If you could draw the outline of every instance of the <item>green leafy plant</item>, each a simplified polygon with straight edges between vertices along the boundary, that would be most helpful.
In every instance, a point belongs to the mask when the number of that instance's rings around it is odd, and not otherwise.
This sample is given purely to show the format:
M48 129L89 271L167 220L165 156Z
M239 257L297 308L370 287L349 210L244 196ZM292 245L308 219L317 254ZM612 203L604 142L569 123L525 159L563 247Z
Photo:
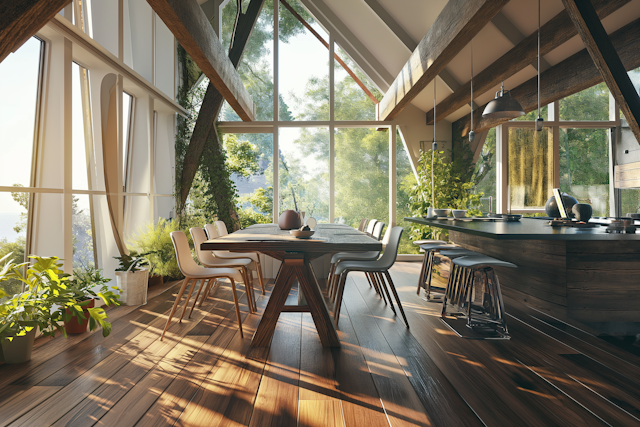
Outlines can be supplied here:
M137 271L140 267L149 265L149 261L146 257L149 253L138 254L138 253L131 251L130 254L127 254L116 257L112 257L118 260L120 264L118 268L114 271Z
M100 307L86 307L92 299L101 299L107 307L113 305L120 306L119 295L114 292L119 289L116 287L110 287L106 284L112 280L102 276L102 270L91 267L83 267L74 270L73 276L70 277L67 285L77 303L67 305L67 310L65 314L65 321L69 321L72 317L76 317L83 321L86 320L85 310L89 315L89 329L94 330L99 324L102 329L104 337L108 336L111 330L111 325L108 321L108 317L104 309Z
M433 156L433 175L434 181L432 186L432 149L421 153L417 169L418 175L418 182L410 191L409 206L412 216L417 217L427 216L427 209L432 206L433 194L435 199L435 208L467 209L467 216L481 215L481 211L475 207L480 205L480 198L483 194L476 194L470 193L474 185L471 179L472 166L470 162L462 160L457 162L447 162L443 151L436 151ZM412 224L410 234L412 240L427 239L439 239L447 237L448 233L443 229L416 224Z
M179 225L177 220L171 220L159 219L157 224L148 224L144 227L140 228L138 231L128 243L133 250L143 254L149 261L151 274L163 276L173 279L177 279L182 277L176 258L173 243L171 239L170 233L179 230ZM202 222L198 226L202 227Z

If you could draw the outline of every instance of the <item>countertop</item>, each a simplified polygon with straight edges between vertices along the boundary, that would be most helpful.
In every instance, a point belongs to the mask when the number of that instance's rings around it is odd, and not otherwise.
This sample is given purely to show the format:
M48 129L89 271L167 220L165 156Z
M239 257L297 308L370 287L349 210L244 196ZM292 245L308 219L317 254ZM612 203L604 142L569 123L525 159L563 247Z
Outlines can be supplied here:
M500 240L565 240L588 241L620 241L625 240L640 241L640 234L610 234L605 232L606 225L602 225L591 228L555 227L548 225L548 220L529 218L523 218L519 221L513 222L497 221L493 222L485 221L473 221L438 219L433 220L421 218L405 217L403 220L407 221L475 235Z

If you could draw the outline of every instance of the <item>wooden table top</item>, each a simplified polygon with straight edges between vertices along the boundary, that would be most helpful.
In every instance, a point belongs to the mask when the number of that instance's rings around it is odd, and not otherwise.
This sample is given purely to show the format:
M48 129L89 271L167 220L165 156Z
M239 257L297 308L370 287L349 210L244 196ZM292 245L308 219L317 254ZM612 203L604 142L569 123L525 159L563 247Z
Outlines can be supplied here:
M287 230L280 230L276 224L256 224L242 230L214 239L202 243L202 250L232 250L242 252L256 251L263 252L290 252L323 253L357 251L369 251L382 250L382 243L360 231L348 226L337 224L318 224L315 230L315 234L310 238L304 239L296 238Z

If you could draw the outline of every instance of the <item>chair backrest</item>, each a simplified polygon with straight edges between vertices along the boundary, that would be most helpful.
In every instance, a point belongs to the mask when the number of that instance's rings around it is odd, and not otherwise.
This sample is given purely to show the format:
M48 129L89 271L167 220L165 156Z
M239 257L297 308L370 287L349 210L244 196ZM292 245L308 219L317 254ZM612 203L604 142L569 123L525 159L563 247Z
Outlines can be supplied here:
M211 224L206 224L204 228L206 232L208 239L214 239L220 236L215 225Z
M386 224L383 222L377 222L372 233L372 237L378 240L382 239L382 233Z
M382 255L376 262L376 266L382 268L390 268L394 264L397 257L397 254L401 237L404 230L402 227L397 226L392 228L389 234L389 240L384 251Z
M201 264L205 265L212 265L216 264L216 259L211 251L203 250L201 248L202 243L207 240L207 237L204 229L198 227L194 227L189 230L192 237L197 256Z
M215 226L217 229L219 236L224 236L228 234L227 228L225 223L222 221L219 220L214 222Z
M198 266L192 257L188 240L184 232L180 231L174 231L170 233L176 254L178 265L183 275L188 276L193 276L199 274L201 271L202 267Z
M377 223L377 220L375 219L371 219L368 224L366 229L366 233L371 234L372 234L373 231L376 223Z
M358 231L364 231L366 225L368 220L367 218L363 218L360 223L358 229Z

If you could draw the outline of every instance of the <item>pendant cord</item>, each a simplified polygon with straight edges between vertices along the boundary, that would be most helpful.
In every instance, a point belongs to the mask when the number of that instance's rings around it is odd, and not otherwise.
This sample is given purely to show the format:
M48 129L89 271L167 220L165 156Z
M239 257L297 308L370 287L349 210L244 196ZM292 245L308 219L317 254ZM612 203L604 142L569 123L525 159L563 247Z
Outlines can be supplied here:
M540 0L538 0L538 71L538 117L540 117L540 93L541 95L540 88L541 88L540 81L540 70L541 62L540 53L541 49L540 22Z
M474 75L473 70L473 38L470 43L471 49L471 84L470 88L471 98L470 108L471 114L471 129L469 130L473 131L473 79Z
M434 168L434 161L436 146L436 122L437 124L436 117L436 77L433 81L434 89L434 125L433 123L434 131L434 135L432 147L432 163L431 167L432 183L432 190L431 188L432 196L432 206L435 210L435 191Z

